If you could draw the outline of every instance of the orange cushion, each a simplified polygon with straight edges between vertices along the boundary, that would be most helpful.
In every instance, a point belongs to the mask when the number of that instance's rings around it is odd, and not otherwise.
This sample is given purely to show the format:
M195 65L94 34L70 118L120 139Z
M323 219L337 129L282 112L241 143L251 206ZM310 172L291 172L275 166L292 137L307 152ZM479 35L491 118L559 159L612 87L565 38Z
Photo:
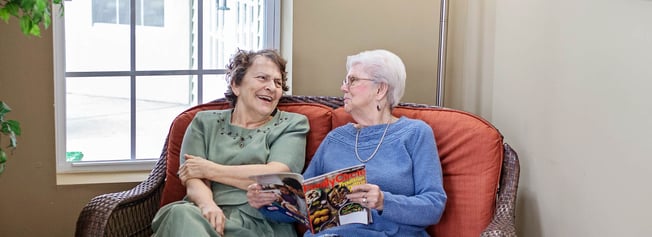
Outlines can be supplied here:
M501 133L484 119L469 113L457 110L438 108L411 108L398 106L392 112L396 116L404 116L423 120L432 127L436 140L443 171L444 185L448 198L445 211L439 223L429 227L428 232L433 236L472 236L477 237L490 223L494 210L503 154ZM334 110L333 119L333 127L340 126L352 121L352 117L341 108Z
M204 110L225 109L230 107L229 102L216 102L195 106L178 115L173 122L169 131L166 151L167 155L166 178L160 205L162 206L175 201L181 200L186 194L186 190L176 175L179 167L179 156L181 144L187 127L194 117L197 112ZM306 153L306 166L314 154L317 148L326 135L331 129L331 118L333 109L325 105L308 103L290 103L282 103L278 105L279 110L300 113L306 115L309 121L310 127L310 131L307 136Z
M219 103L210 103L198 105L190 108L183 112L175 118L171 125L166 143L167 143L167 147L165 151L167 159L166 168L166 179L161 200L161 206L176 201L180 200L185 196L186 190L177 175L179 164L179 157L181 145L186 129L194 117L197 112L205 110L211 110L224 109L230 107L230 104L225 102L221 102Z
M307 136L306 153L306 159L304 169L307 167L318 147L330 130L332 130L331 122L333 109L327 106L315 103L290 103L286 104L279 104L278 108L283 111L299 113L307 116L310 126L310 130Z

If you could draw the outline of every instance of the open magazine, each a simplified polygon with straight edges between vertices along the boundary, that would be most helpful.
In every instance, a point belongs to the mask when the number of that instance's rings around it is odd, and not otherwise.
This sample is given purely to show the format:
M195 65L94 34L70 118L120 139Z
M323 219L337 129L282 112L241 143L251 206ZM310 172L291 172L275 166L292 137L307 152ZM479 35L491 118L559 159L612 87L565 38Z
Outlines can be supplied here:
M278 195L278 200L268 206L259 209L267 217L278 221L287 222L295 220L306 225L314 233L336 226L352 223L368 224L372 222L370 210L358 203L351 202L346 196L353 186L366 183L366 172L364 164L358 165L334 171L305 180L300 174L286 172L252 176L254 180L263 187L263 191L273 192Z

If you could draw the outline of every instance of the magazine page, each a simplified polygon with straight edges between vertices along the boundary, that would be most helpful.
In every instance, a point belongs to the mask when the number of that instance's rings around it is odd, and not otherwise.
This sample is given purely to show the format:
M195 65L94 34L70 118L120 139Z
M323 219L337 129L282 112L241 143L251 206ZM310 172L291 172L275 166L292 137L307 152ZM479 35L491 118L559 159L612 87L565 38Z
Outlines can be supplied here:
M261 213L271 219L281 222L290 222L299 221L299 222L307 225L307 212L304 193L302 187L303 176L299 174L285 172L287 173L277 173L254 176L250 177L262 186L263 192L272 192L276 194L278 198L275 202L268 206L260 208Z
M354 223L368 224L372 222L371 217L370 210L358 203L352 202L345 196L350 192L351 187L366 183L366 172L364 164L359 165L335 171L305 180L303 186L306 198L308 213L308 223L312 233L316 233L329 228L336 226Z

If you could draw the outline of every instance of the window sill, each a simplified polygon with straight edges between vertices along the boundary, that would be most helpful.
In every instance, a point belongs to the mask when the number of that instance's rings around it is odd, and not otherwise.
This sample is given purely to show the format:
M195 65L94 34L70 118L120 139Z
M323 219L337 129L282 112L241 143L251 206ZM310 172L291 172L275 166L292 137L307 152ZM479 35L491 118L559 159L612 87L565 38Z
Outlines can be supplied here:
M144 181L149 175L151 171L144 170L142 171L135 171L113 172L104 172L82 173L61 173L56 175L57 185L68 185L91 184L123 183L128 183L133 182L138 183Z

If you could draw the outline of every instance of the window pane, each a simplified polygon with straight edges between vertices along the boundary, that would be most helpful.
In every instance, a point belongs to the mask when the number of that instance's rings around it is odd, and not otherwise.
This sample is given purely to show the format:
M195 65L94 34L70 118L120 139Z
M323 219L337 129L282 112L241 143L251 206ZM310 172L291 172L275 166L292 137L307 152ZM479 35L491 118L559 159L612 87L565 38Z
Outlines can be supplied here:
M231 56L238 48L243 49L259 49L263 47L262 43L264 15L264 7L265 1L227 1L220 0L216 1L204 1L204 60L203 68L208 69L223 69Z
M92 24L89 22L91 18L92 6L91 1L66 1L65 6L65 24L66 72L85 71L104 71L129 70L130 66L129 25L107 24Z
M184 76L149 76L137 77L136 90L136 159L158 159L171 123L176 116L192 105L192 100L195 89L193 89L193 77L186 75Z
M143 10L143 21L145 26L156 26L160 27L164 26L164 0L150 0L144 1Z
M191 41L196 33L196 22L192 21L189 10L190 4L186 1L167 1L165 8L172 9L164 16L169 19L164 27L136 27L136 64L137 70L180 70L197 69L196 61L197 49L194 42Z
M115 0L92 0L92 15L93 23L116 23L116 4ZM66 3L66 8L68 5Z
M256 50L263 47L264 19L265 0L195 0L187 1L165 0L134 0L136 21L129 25L129 0L93 0L89 1L66 1L65 25L53 30L65 30L63 34L55 35L56 55L65 55L65 64L55 64L59 70L65 70L65 77L55 77L57 84L65 87L55 87L57 99L63 95L66 106L57 106L57 111L65 110L57 116L57 131L64 131L65 141L57 144L58 172L79 171L91 166L95 170L130 169L142 169L145 162L129 163L129 167L110 162L71 165L62 155L64 149L69 158L76 158L76 154L84 155L81 161L130 161L159 158L171 123L175 117L190 106L224 97L226 86L223 75L225 66L231 56L237 49ZM131 29L135 29L135 35L131 35Z
M130 0L118 0L119 2L119 6L117 10L118 12L119 24L128 25L130 24ZM138 3L136 3L137 8L138 10ZM138 19L138 17L135 18Z
M205 75L203 78L203 96L204 102L208 102L220 98L224 98L224 93L226 92L227 86L225 80L225 75Z
M66 152L80 152L84 155L82 161L115 160L130 159L130 85L128 77L79 77L66 79L66 121L67 143Z

